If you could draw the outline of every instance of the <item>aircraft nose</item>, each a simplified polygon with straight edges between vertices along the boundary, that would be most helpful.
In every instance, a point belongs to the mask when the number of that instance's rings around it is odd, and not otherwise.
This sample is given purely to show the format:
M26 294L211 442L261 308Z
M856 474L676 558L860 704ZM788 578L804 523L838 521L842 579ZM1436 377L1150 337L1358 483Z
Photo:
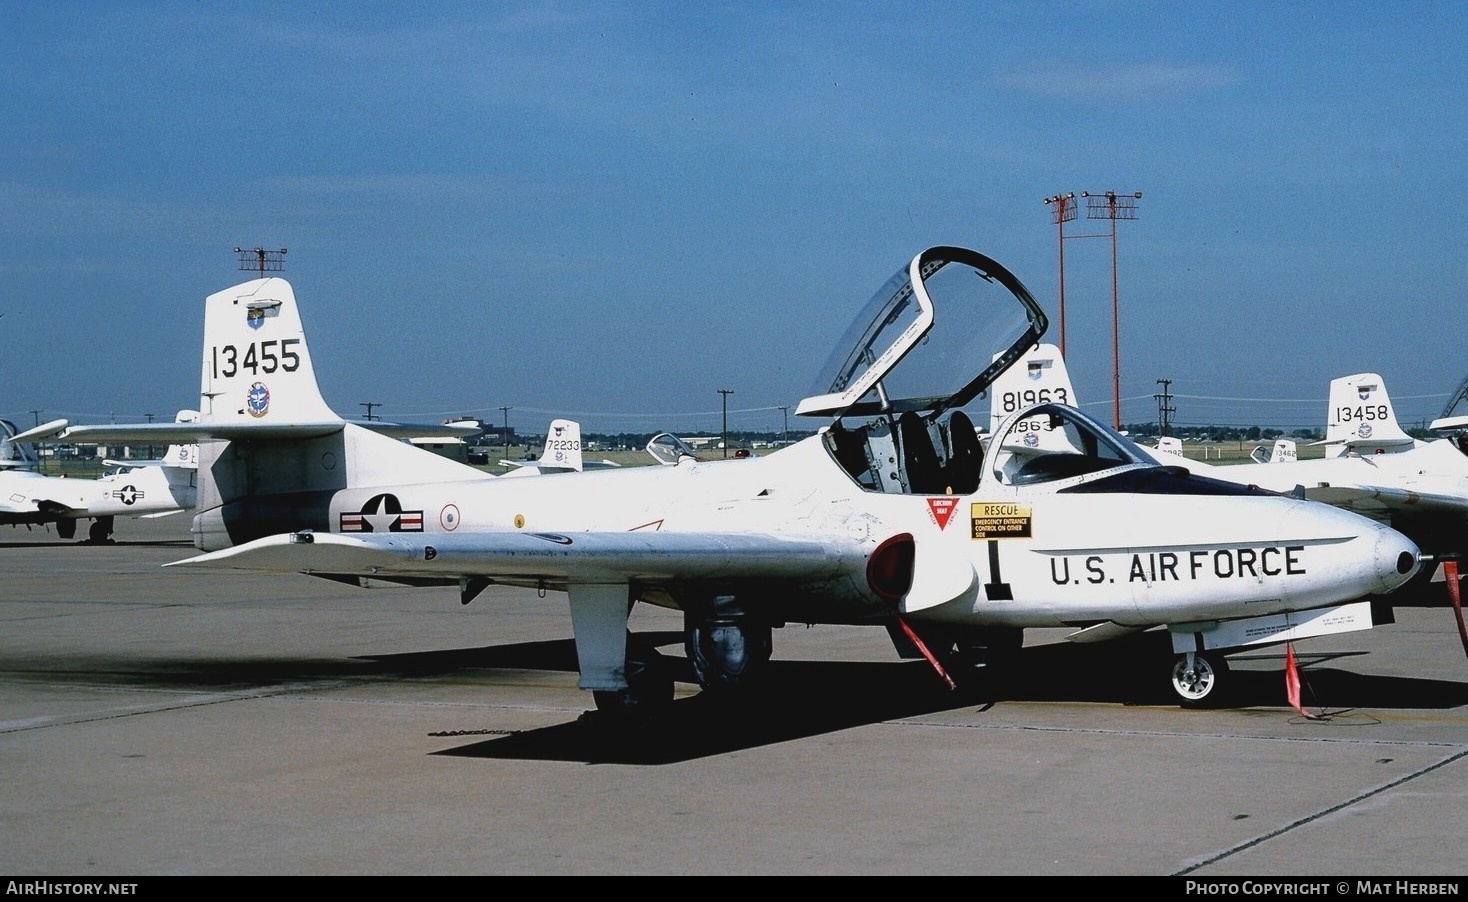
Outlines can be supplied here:
M1410 539L1391 527L1377 524L1373 553L1374 570L1377 575L1377 587L1372 594L1387 594L1403 585L1416 575L1422 565L1420 548Z

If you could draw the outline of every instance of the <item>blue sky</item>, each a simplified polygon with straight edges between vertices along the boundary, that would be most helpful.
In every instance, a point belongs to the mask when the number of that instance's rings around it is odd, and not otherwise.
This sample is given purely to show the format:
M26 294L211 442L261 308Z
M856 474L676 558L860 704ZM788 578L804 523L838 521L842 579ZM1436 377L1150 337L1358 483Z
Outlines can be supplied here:
M1171 380L1177 422L1320 426L1331 377L1379 371L1407 423L1434 418L1464 375L1465 191L1468 8L1459 3L1249 2L364 3L0 2L7 29L0 122L2 415L14 420L137 421L196 406L203 297L241 280L233 247L284 247L324 393L339 413L421 421L468 413L535 432L553 415L576 416L587 431L717 430L727 389L730 428L779 429L857 309L909 257L931 244L967 245L1005 263L1056 316L1058 235L1042 198L1060 192L1143 191L1138 220L1117 224L1122 420L1155 420L1160 379ZM1083 407L1109 416L1112 395L1110 241L1066 241L1067 353ZM1082 214L1067 234L1105 232Z

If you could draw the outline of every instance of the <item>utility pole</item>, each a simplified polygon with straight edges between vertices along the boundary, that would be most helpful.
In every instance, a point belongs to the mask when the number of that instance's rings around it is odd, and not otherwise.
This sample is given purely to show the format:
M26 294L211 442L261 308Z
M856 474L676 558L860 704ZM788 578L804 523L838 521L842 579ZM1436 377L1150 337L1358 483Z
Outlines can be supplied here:
M1158 384L1162 386L1162 392L1154 397L1158 400L1159 406L1158 411L1159 435L1165 437L1170 435L1170 416L1177 411L1170 403L1172 397L1169 391L1172 379L1158 379Z
M381 402L359 402L359 406L365 407L367 412L365 418L366 420L371 421L378 418L373 416L373 409L382 406Z
M782 437L782 446L788 445L788 415L789 405L783 405L778 408L783 412L784 422Z
M1112 276L1113 362L1114 428L1120 430L1119 327L1116 226L1117 219L1135 220L1137 216L1137 201L1143 196L1140 191L1127 195L1119 195L1112 190L1097 194L1082 192L1081 196L1088 199L1088 219L1109 219L1110 225Z
M728 449L727 408L727 397L734 391L725 389L718 390L722 397L723 407L723 418L722 435L723 457L728 458Z
M1064 244L1065 239L1064 224L1075 219L1077 214L1074 191L1044 198L1044 204L1052 205L1052 217L1058 228L1058 259L1059 263L1058 314L1059 348L1063 360L1066 354L1065 289Z
M510 444L508 426L508 411L513 408L509 406L502 406L499 408L502 412L503 418L503 430L502 435L505 450L504 452L506 461L510 459Z
M39 424L39 414L44 411L41 409L33 409L28 412L33 412L34 421L35 421L33 425L38 428Z

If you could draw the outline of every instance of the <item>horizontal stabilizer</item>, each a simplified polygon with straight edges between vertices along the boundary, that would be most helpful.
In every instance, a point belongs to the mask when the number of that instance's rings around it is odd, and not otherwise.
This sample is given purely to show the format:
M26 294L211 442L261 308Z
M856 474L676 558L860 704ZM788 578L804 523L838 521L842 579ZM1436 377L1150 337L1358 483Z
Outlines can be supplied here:
M163 444L188 444L206 440L303 439L333 434L349 423L392 438L426 437L465 437L475 433L475 427L458 424L408 424L373 421L330 420L309 422L282 422L260 423L235 421L217 422L68 425L67 420L58 420L18 435L16 441L43 438L55 441L120 442Z

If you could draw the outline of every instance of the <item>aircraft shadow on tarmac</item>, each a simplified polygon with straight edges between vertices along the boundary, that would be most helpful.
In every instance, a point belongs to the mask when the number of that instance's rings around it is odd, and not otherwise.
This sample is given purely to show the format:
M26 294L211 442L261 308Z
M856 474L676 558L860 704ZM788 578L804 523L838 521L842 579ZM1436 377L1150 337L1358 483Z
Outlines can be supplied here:
M1176 706L1163 669L1170 659L1167 636L1150 634L1095 647L1060 642L1025 647L1002 675L977 673L952 691L925 661L849 661L771 660L765 686L738 705L702 694L682 695L656 717L630 730L606 730L603 716L590 711L569 722L482 739L431 754L472 758L638 764L668 764L879 723L968 708L981 711L1010 702ZM339 659L272 658L228 659L87 658L40 662L11 661L8 666L28 673L64 670L71 681L86 673L99 684L153 685L172 689L251 690L293 683L292 691L310 691L312 682L430 679L475 670L529 670L577 673L574 641L565 639ZM1298 652L1304 706L1335 717L1362 709L1448 709L1468 705L1468 682L1362 674L1335 665L1342 660L1369 654L1363 651L1314 654ZM1225 707L1288 710L1281 651L1269 649L1231 657L1232 691ZM638 633L639 640L675 654L663 654L677 682L692 683L679 631ZM592 696L579 692L590 710Z
M666 764L844 730L859 726L964 708L985 708L1007 702L1084 702L1126 705L1176 705L1160 663L1169 661L1166 635L1146 636L1099 648L1062 643L1025 647L1002 679L967 679L952 691L924 661L854 662L772 660L766 688L736 706L701 695L680 698L658 717L629 730L608 730L598 725L599 714L589 713L576 721L479 741L435 754L502 759L575 761L589 763ZM1366 652L1323 655L1297 654L1305 707L1335 717L1357 708L1450 708L1468 705L1468 682L1363 675L1331 666L1330 661ZM1235 668L1228 708L1288 708L1281 652L1239 656L1250 661L1247 669ZM556 649L557 642L473 650L474 666L546 667L553 655L560 669L575 672L574 648L568 639ZM685 660L669 657L677 681L692 680ZM657 634L656 644L681 646L680 634Z
M0 549L27 549L80 546L93 548L106 547L169 547L192 548L194 544L190 538L159 540L136 540L112 538L102 542L96 542L89 539L64 539L52 536L21 541L0 541Z

